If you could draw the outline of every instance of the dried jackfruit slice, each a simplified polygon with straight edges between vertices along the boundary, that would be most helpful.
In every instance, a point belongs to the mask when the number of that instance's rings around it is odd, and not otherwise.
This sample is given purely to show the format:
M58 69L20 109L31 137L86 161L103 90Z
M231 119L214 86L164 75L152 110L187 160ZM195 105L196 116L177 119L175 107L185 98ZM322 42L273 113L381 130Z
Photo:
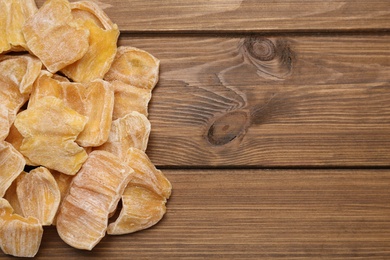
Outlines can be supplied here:
M68 191L68 187L69 188L73 178L75 177L71 175L67 175L57 171L52 170L51 172L59 188L60 193L61 197L61 201L63 199Z
M134 111L129 114L112 122L111 128L108 140L101 146L96 149L100 150L104 150L112 153L116 155L123 160L127 154L127 150L132 147L145 151L147 147L149 137L151 129L151 125L148 119L143 115L135 111Z
M21 257L34 257L38 251L40 246L43 233L43 229L38 220L33 217L25 218L17 214L13 214L13 210L10 204L4 198L0 198L0 246L3 252L10 255Z
M0 141L5 139L8 134L10 128L16 117L16 115L19 110L25 103L28 99L28 94L24 94L20 93L18 86L11 82L6 82L7 78L0 77L0 98L1 102L0 107L0 119L1 123L0 130Z
M0 141L1 141L5 140L10 131L9 113L8 109L5 105L1 104L0 105Z
M61 205L57 218L56 225L58 233L64 242L76 248L90 250L104 237L107 227L109 214L115 210L118 202L126 186L132 177L133 173L132 169L120 160L117 156L105 151L93 151L79 172L73 179L70 187Z
M7 79L8 82L12 82L14 85L18 86L20 93L25 94L30 94L33 84L36 79L39 75L42 67L40 60L30 55L19 55L18 56L6 55L0 56L0 75L3 79Z
M9 130L8 136L6 137L5 141L9 142L19 153L20 151L20 147L22 144L24 138L23 137L19 132L17 128L16 128L14 124L13 123ZM32 163L28 158L24 156L25 162L26 160L26 165L33 166L37 166L37 164Z
M109 69L113 61L117 51L117 42L119 35L119 30L117 25L113 23L103 11L96 3L89 1L72 2L71 4L72 14L79 25L80 28L84 28L90 32L89 43L89 49L81 59L61 70L65 75L77 82L86 82L98 79L102 79Z
M20 133L24 138L20 150L23 155L29 158L32 163L56 170L66 174L75 175L88 156L84 149L75 143L76 138L83 129L87 121L86 117L81 115L74 110L64 104L62 100L49 96L40 98L33 106L18 114L14 124Z
M23 34L26 40L27 46L32 53L38 57L49 71L54 73L82 58L87 51L89 45L88 41L89 35L89 31L83 28L79 28L75 22L71 13L71 9L68 0L47 0L41 8L32 16L27 20L22 29Z
M19 201L16 190L18 181L26 174L28 174L24 171L22 171L19 175L12 183L12 184L7 190L4 196L5 199L9 202L13 209L15 214L17 214L21 216L24 216L23 213L22 209L21 209Z
M12 182L16 179L23 170L25 165L25 161L22 155L9 143L5 141L1 141L0 144L0 195L2 198L5 194L7 189L11 186Z
M107 230L107 234L114 235L127 234L151 227L161 220L166 211L166 199L144 187L129 184L126 188L122 196L122 209L118 217L115 222L109 224Z
M34 105L36 101L43 97L48 96L56 97L64 101L66 105L88 118L88 120L83 130L78 136L76 140L77 143L84 147L97 146L103 144L108 138L112 120L112 115L114 104L114 94L108 82L101 80L97 80L85 83L76 83L63 81L59 81L51 77L52 76L49 72L42 71L33 88L29 103L29 107Z
M61 197L59 188L56 181L49 170L44 167L38 167L23 175L18 179L16 191L20 206L25 217L31 216L37 218L42 225L51 225L58 209Z
M157 83L158 79L159 71L159 67L160 61L149 53L143 50L133 47L126 46L118 47L116 56L109 71L107 73L104 78L109 81L119 80L127 84L135 86L141 88L145 88L151 90L154 88Z
M88 117L88 121L82 133L78 136L76 141L81 145L85 147L93 146L97 146L103 143L107 140L112 120L112 114L114 103L114 94L110 87L108 82L101 80L97 80L86 83L74 83L63 81L59 81L51 77L50 73L43 71L34 85L33 91L30 98L29 107L42 97L47 96L53 96L62 99L67 105L81 114Z
M115 81L111 81L111 86L114 92L115 98L113 116L114 120L125 116L133 111L136 111L148 117L148 105L151 98L152 94L150 89L145 89L136 87L122 82L118 80L113 80Z
M155 167L146 154L146 153L136 148L131 147L133 148L129 148L125 157L125 161L135 172L133 180L130 182L135 185L143 186L153 191L164 198L168 199L171 193L172 185L162 172Z
M26 50L26 42L23 36L22 31L22 27L26 20L30 17L37 12L38 9L36 5L34 0L0 0L0 9L2 13L0 17L0 53L11 51L21 51Z

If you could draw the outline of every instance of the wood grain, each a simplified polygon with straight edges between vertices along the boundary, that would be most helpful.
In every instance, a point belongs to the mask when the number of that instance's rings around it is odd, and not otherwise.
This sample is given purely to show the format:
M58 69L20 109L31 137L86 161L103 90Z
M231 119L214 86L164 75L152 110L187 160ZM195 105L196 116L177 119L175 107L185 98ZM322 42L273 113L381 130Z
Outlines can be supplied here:
M152 123L152 131L148 152L155 164L165 167L329 167L389 166L390 146L390 36L327 36L297 37L245 37L241 38L209 37L122 37L120 45L130 45L145 49L161 60L160 81L154 91L150 107L150 119Z
M90 257L105 259L276 259L384 259L390 258L390 206L390 170L384 170L167 170L163 171L171 181L174 188L172 196L168 203L168 211L161 222L148 230L128 235L107 237L91 252L82 251L71 248L60 240L54 228L45 229L43 241L37 259L58 259L63 258L82 259ZM1 254L0 258L8 258Z
M116 0L93 0L100 4L122 31L131 32L192 32L196 31L227 32L260 32L271 31L275 32L288 31L339 30L379 30L390 29L390 2L386 0L369 1L365 0L332 0L328 1L282 0L275 1L271 0L200 0L196 1L188 0L175 1L171 0L166 1L152 0L130 0L126 1ZM37 0L40 7L45 0Z

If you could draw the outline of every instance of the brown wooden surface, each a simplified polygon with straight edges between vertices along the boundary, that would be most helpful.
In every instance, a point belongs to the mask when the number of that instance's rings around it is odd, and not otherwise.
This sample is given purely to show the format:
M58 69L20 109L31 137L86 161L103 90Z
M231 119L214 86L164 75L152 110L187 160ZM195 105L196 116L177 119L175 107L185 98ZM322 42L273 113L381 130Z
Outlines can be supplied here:
M129 235L106 237L90 252L73 249L60 240L54 227L46 228L37 259L250 259L390 259L390 13L390 0L305 1L279 0L210 0L192 1L96 0L121 29L120 45L129 45L145 49L161 60L160 80L154 91L149 110L152 130L147 152L154 163L167 175L173 186L173 193L167 205L167 213L161 222L149 229ZM12 258L0 253L0 258ZM45 1L37 0L39 7Z
M255 167L292 166L388 166L390 150L390 42L390 36L337 36L284 37L161 37L141 38L123 37L119 43L146 49L161 59L161 71L159 83L154 92L150 108L150 118L152 122L152 133L148 153L157 165L166 167L251 166Z
M390 29L390 2L386 0L331 0L327 1L295 0L199 0L164 1L156 0L94 0L102 6L110 17L118 24L122 31L139 32L171 31L179 32L207 31L216 32L248 32L314 30L353 30ZM42 4L45 0L38 0L38 5Z
M52 259L65 258L80 259L90 257L98 257L104 259L251 259L304 259L385 259L389 257L390 231L390 170L165 170L164 172L174 185L174 190L168 205L168 212L160 223L150 229L129 235L107 237L91 252L77 250L70 247L60 240L54 228L45 229L44 238L37 259Z

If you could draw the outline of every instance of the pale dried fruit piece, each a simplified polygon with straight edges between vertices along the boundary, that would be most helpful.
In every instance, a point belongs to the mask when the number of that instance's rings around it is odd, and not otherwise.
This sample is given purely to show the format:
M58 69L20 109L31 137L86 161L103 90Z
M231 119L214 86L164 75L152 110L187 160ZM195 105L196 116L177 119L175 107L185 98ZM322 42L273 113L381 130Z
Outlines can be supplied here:
M8 51L21 51L26 49L26 42L23 36L22 31L22 27L26 20L30 17L37 12L38 9L36 5L34 0L0 0L0 9L2 13L0 17L0 53Z
M43 233L43 229L38 220L33 217L25 218L17 214L13 214L13 210L10 204L4 198L0 198L0 246L3 252L10 255L21 257L34 257L39 249Z
M61 173L57 171L51 170L51 172L55 180L56 181L60 191L60 198L61 196L60 202L60 206L63 200L63 199L67 193L74 176ZM53 225L56 225L56 221L58 212L57 210L57 213L53 220Z
M42 66L42 64L39 59L27 54L23 55L14 56L10 55L6 55L0 56L0 77L6 79L10 82L14 83L14 85L18 86L19 90L22 94L30 94L33 84L36 79L40 73Z
M25 217L31 216L37 218L42 225L51 225L58 209L61 197L59 188L56 181L49 170L44 167L38 167L23 175L18 179L16 191L20 206Z
M25 103L28 99L28 94L24 94L20 93L18 86L11 82L7 82L7 78L0 77L0 98L1 102L0 107L0 120L1 124L0 129L0 141L5 139L8 134L10 128L16 117L16 115L19 110Z
M115 98L113 116L114 120L125 116L133 111L136 111L148 117L148 105L152 95L150 89L145 89L136 87L122 82L118 80L113 80L115 81L111 81L111 86L114 92Z
M19 113L15 121L15 126L24 138L20 150L23 155L29 158L32 163L56 170L66 174L75 175L88 156L84 149L76 144L75 140L84 127L87 121L86 117L81 115L74 110L64 104L62 100L50 96L48 97L43 97L36 102L33 106L24 111Z
M72 14L79 25L80 28L84 28L90 32L89 43L89 49L81 59L61 70L65 75L77 82L86 82L98 79L102 79L109 69L113 61L117 51L117 42L119 35L119 30L117 25L113 23L103 11L96 3L89 1L72 2L71 4Z
M0 144L0 196L3 197L7 189L11 186L12 182L16 179L23 170L25 165L25 161L23 157L12 145L5 141L1 141Z
M68 187L69 188L73 178L75 177L71 175L64 174L60 172L52 170L51 172L59 188L60 193L61 197L61 201L63 199L68 191Z
M13 123L9 130L8 136L6 137L5 141L9 142L16 150L20 152L20 147L22 144L24 138L23 137L19 132L17 128L16 128L14 124ZM26 160L26 165L33 166L37 166L37 165L31 162L28 158L24 156L25 162Z
M0 107L0 140L4 140L8 134L9 130L15 119L16 115L19 110L28 99L28 95L31 91L31 88L33 83L39 74L42 65L39 60L29 55L14 56L10 55L0 55L0 98L1 102Z
M122 196L122 209L118 217L115 222L108 224L107 233L111 235L116 235L132 233L144 229L151 227L161 220L166 211L166 199L144 187L129 184L126 188Z
M76 248L90 250L104 237L107 228L109 214L115 210L118 202L126 186L132 177L133 173L132 169L120 160L117 156L105 151L93 151L77 175L74 177L68 192L62 202L57 218L56 225L58 233L63 240L68 244Z
M41 8L32 16L25 23L22 30L27 43L27 46L32 53L38 57L49 71L54 73L80 59L87 52L89 44L88 42L89 34L88 30L78 27L73 18L68 0L47 0Z
M52 76L49 72L42 71L33 88L29 103L29 107L34 105L36 101L45 96L52 96L60 99L64 101L66 105L73 109L82 115L86 116L88 120L83 130L77 137L76 142L84 147L98 146L104 143L108 138L112 120L112 115L114 104L114 94L108 82L101 80L97 80L85 83L76 83L63 81L59 81L51 77Z
M116 155L123 160L127 154L127 150L132 147L145 151L147 147L149 137L151 129L151 125L148 119L143 115L135 111L134 111L129 114L112 122L111 128L108 140L101 146L96 149L100 150L104 150L112 153Z
M9 133L10 129L9 117L8 113L9 113L8 109L5 105L1 104L0 105L0 141L4 141Z
M134 171L134 179L130 182L134 185L138 185L143 186L153 191L164 198L168 199L171 193L172 185L162 172L155 167L146 154L146 153L136 148L129 148L125 157L125 161Z
M107 73L104 78L109 81L119 80L127 84L135 86L141 88L145 88L151 90L154 88L157 83L158 79L159 71L159 67L160 61L153 56L149 53L143 50L133 47L126 46L118 47L116 56L112 65L110 69Z
M26 172L22 171L17 178L13 181L12 185L8 188L4 196L5 199L9 202L12 207L14 211L14 213L19 215L24 216L23 213L22 209L21 209L19 201L16 190L18 181L19 180L23 177L22 176L26 174Z

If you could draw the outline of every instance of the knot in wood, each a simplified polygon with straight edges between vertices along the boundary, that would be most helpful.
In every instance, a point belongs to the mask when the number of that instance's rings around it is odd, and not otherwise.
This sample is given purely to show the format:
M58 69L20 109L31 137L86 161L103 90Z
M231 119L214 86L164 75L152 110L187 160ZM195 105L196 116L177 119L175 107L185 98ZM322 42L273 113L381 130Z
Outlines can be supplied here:
M245 134L250 122L249 123L250 119L247 112L243 111L232 111L234 112L229 112L219 117L212 122L208 130L206 137L209 143L216 146L220 146L225 145L238 138L243 136Z
M275 58L276 54L276 49L274 43L270 40L266 38L257 38L251 37L246 40L244 44L246 49L252 57L261 61L269 61Z
M292 72L294 54L290 47L290 43L287 39L279 38L248 37L242 40L239 45L241 51L245 62L250 65L255 67L259 76L272 80L285 80Z

